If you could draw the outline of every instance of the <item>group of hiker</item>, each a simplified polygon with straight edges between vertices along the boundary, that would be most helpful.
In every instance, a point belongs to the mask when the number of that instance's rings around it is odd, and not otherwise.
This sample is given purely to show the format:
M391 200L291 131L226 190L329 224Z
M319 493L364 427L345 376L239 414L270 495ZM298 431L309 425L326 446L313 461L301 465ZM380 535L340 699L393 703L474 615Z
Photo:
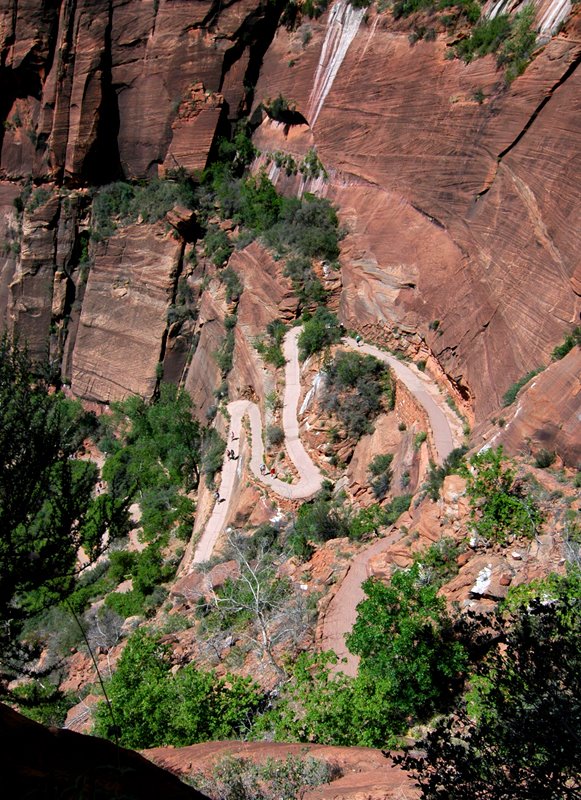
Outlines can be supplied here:
M265 463L261 463L259 469L262 476L270 475L273 479L276 475L276 470L274 466L268 469ZM229 460L238 460L240 455L236 455L233 447L226 450L226 455ZM225 498L220 497L219 491L214 491L214 498L217 504L225 502ZM234 435L234 431L231 432L231 441L236 441L240 438Z

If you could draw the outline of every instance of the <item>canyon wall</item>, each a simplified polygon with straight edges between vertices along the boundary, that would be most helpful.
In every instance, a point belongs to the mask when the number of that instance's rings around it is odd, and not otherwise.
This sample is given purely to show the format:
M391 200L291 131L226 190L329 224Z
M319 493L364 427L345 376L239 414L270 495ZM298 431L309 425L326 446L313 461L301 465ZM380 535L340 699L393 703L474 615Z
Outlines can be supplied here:
M581 21L578 11L561 33L547 43L522 75L507 87L491 55L468 64L446 58L450 47L445 37L409 44L410 25L396 30L388 17L372 11L354 21L344 0L336 2L346 10L340 23L330 15L308 23L308 32L280 29L267 53L256 92L256 103L282 93L307 122L290 130L266 119L255 137L261 150L289 152L300 158L313 146L330 176L323 192L338 204L348 234L343 244L343 285L341 315L345 324L381 341L394 328L410 338L411 353L420 348L436 357L460 398L472 403L477 420L490 413L511 383L529 370L547 362L566 329L579 320L580 230L573 222L580 210L579 182L581 69Z
M541 46L524 74L508 85L491 55L468 64L449 57L453 41L442 29L431 39L410 43L411 20L394 20L390 11L356 9L338 0L318 19L304 18L293 26L279 24L284 4L242 0L223 5L201 0L60 0L0 0L0 203L3 246L0 255L0 317L3 326L26 337L34 355L48 354L78 395L104 402L135 392L151 394L166 358L166 374L176 381L184 375L193 329L173 340L168 315L179 279L186 275L184 241L164 222L149 226L139 220L104 243L90 240L91 187L112 181L156 178L183 166L189 173L203 168L218 131L237 118L252 113L255 144L264 152L283 151L300 160L314 147L327 172L326 179L289 178L274 162L260 161L283 191L317 191L337 204L346 233L342 246L342 288L338 312L344 324L375 340L428 360L472 419L481 424L495 411L506 388L527 371L549 362L552 349L579 319L581 275L580 184L581 13L549 0L536 4ZM207 352L193 356L186 382L206 409L218 375ZM275 123L260 110L260 103L281 95L295 108L292 124ZM248 289L242 310L267 289L252 275L253 255L240 261ZM219 319L214 336L199 331L202 345L221 337ZM503 4L487 3L486 14L494 16ZM274 305L291 307L281 294Z

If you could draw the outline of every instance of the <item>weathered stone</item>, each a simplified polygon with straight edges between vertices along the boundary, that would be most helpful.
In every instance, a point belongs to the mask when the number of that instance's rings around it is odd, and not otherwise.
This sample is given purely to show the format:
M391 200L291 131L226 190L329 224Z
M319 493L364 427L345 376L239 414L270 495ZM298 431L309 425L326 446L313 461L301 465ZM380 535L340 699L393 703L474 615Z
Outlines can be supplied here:
M163 223L153 226L131 225L96 247L95 262L89 274L72 360L72 390L79 396L106 402L122 399L132 393L151 397L157 380L156 369L160 360L162 336L167 326L167 314L183 245L165 232Z

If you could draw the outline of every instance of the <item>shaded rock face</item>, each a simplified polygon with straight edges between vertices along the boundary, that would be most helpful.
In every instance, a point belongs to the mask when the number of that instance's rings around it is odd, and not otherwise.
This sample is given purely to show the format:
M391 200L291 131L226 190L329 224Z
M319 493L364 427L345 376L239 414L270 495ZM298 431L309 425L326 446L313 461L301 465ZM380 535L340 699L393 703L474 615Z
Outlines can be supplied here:
M105 402L133 392L149 395L155 382L155 363L164 353L169 335L169 378L179 380L190 343L176 342L166 325L167 303L156 292L175 292L167 262L174 260L171 246L160 246L158 229L142 230L142 248L131 232L111 241L107 247L88 248L97 270L85 289L80 260L87 250L91 197L85 188L118 180L132 181L166 176L178 168L192 172L204 168L220 125L238 118L246 109L248 92L281 10L261 0L242 0L219 7L208 0L193 4L187 0L148 0L138 3L119 0L0 1L0 201L4 247L0 256L0 318L3 326L27 339L32 356L63 362L63 370L80 396ZM106 286L114 260L132 275L132 299L108 301ZM137 287L142 257L146 262L145 286ZM82 187L80 203L73 199L70 187ZM34 203L39 186L50 196ZM159 268L153 276L153 256L161 257ZM124 326L127 336L117 338Z
M219 115L211 111L222 108L235 116L244 102L246 72L254 70L268 39L263 26L266 9L256 0L242 0L221 8L208 1L193 4L187 0L148 0L138 4L121 0L83 0L77 3L4 0L0 9L0 45L3 55L0 79L3 118L9 119L2 140L2 172L9 177L27 177L100 183L116 178L142 178L157 175L157 165L164 162L176 130L179 138L172 151L172 163L179 167L180 139L185 119L199 119L192 131L194 137L203 141L198 161L203 167ZM193 86L210 93L222 94L195 114L184 114L184 101L191 100Z
M412 348L422 345L437 356L458 396L472 404L478 420L490 411L514 379L543 362L579 313L579 232L569 223L579 204L579 104L581 38L578 14L508 89L491 56L468 64L445 60L445 39L410 46L406 32L395 32L388 17L369 15L367 24L362 21L346 53L326 34L333 12L310 24L313 39L301 48L300 33L280 29L267 54L256 92L256 101L283 93L312 126L300 135L294 131L282 145L280 127L266 121L256 138L259 146L271 152L281 148L300 156L313 144L330 176L324 192L337 203L350 233L344 241L342 321L380 339L385 329L407 332ZM335 66L320 70L320 63L329 63L328 48L335 48ZM322 106L317 85L327 79Z
M119 747L105 740L55 728L46 728L26 718L0 703L0 743L5 760L3 781L6 788L11 787L12 796L39 798L68 795L72 792L79 797L133 798L162 797L172 800L204 800L205 796L184 784L174 775L156 766L135 752Z

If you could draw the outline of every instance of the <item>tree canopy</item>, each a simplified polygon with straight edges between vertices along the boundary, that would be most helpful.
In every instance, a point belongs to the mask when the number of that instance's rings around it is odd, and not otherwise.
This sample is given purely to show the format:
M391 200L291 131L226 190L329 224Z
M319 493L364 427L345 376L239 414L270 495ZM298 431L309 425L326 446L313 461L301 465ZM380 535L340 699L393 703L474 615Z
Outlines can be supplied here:
M262 692L252 679L229 675L219 679L214 672L198 670L191 664L173 675L168 646L161 643L159 638L140 629L129 639L108 687L108 693L114 717L114 722L106 705L102 703L98 708L95 733L113 739L116 725L119 731L119 742L126 747L143 748L159 745L187 745L198 742L239 736L250 723L262 699Z
M124 524L124 504L114 496L92 497L98 473L96 467L91 461L78 460L74 456L84 438L96 422L77 402L72 402L50 387L29 359L27 351L5 335L0 342L0 572L0 605L1 639L3 644L13 640L23 619L67 594L73 587L78 549L82 546L93 558L100 551L106 530L113 534Z
M499 614L485 620L486 629L495 631L497 644L476 668L467 702L456 714L445 719L414 748L421 754L408 754L403 760L404 768L411 770L417 778L424 800L565 800L581 797L581 619L579 613L579 579L577 575L577 588L552 582L552 596L530 598L526 605L517 605L508 617Z

